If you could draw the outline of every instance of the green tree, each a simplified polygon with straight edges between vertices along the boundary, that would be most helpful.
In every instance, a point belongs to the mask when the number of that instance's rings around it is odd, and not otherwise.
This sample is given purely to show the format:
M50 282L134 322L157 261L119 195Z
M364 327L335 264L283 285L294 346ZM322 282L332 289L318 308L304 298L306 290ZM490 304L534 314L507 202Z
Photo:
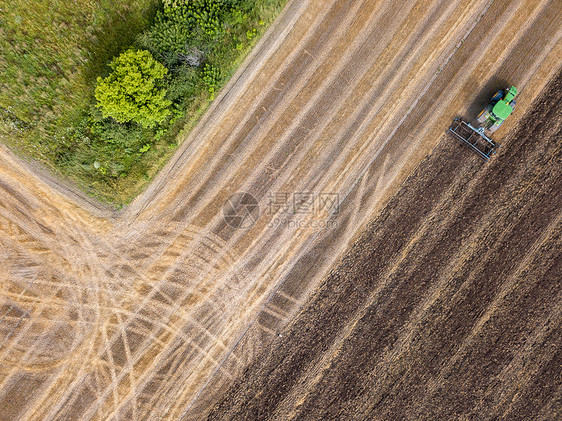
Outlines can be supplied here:
M145 127L153 127L162 122L170 113L168 108L171 102L165 98L166 91L163 87L163 80L168 70L162 64L155 60L150 52L143 50L128 50L112 60L109 66L112 70L111 74L104 79L98 76L95 96L104 117L112 117L117 121L123 123L133 121L138 123Z

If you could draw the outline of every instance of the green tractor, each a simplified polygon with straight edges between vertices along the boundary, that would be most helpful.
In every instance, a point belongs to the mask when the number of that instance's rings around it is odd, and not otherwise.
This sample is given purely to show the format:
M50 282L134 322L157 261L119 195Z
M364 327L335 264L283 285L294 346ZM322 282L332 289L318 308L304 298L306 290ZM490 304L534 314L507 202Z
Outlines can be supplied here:
M480 125L491 132L494 133L511 114L515 108L516 102L514 99L517 94L517 90L513 85L507 91L501 90L496 93L492 98L489 105L479 114L477 120Z
M478 126L476 127L466 122L459 118L455 119L449 130L452 135L466 144L474 150L485 159L489 159L499 145L486 135L486 130L491 133L495 132L512 113L516 104L515 98L517 94L517 90L513 85L509 89L501 90L496 93L492 98L489 104L477 117Z

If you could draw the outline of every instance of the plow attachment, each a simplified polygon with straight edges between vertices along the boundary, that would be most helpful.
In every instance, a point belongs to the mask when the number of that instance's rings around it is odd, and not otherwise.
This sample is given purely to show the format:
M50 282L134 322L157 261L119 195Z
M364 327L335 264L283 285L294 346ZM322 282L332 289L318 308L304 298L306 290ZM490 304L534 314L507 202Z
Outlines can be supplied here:
M464 121L457 118L453 122L448 131L456 138L464 143L476 152L483 158L487 160L489 159L499 145L484 134L484 128L479 129Z

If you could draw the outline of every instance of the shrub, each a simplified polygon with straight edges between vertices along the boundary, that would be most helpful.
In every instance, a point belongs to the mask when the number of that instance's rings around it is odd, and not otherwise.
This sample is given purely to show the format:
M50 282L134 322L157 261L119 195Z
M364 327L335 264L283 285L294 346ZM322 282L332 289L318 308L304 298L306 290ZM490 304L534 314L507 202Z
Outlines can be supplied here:
M163 9L158 11L153 26L141 37L141 43L159 55L171 52L183 52L192 36L195 25L195 17L190 13L186 4L172 4L170 5L165 5Z
M221 80L221 76L220 69L212 65L213 64L206 63L203 68L201 77L204 83L208 88L209 93L213 96L215 89L219 84Z
M173 78L171 78L167 91L167 97L172 103L180 105L183 107L186 103L188 101L198 94L200 90L199 75L197 71L188 65L184 65L175 73Z
M132 122L128 123L120 123L112 119L103 118L95 113L90 117L89 126L90 130L97 140L107 145L113 145L115 150L136 148L146 142L147 137L151 135L151 130Z
M134 121L145 127L153 127L164 121L170 112L168 108L171 102L165 98L166 91L162 86L167 70L164 66L155 60L150 52L143 50L128 50L112 60L109 67L113 70L110 75L104 79L98 76L95 96L98 102L98 107L102 110L104 117L111 117L119 122L124 123Z
M140 42L152 51L160 55L172 52L186 52L190 46L201 44L221 36L224 32L223 24L228 14L237 11L235 5L238 1L230 0L165 0L163 8L157 13L153 27L140 37Z

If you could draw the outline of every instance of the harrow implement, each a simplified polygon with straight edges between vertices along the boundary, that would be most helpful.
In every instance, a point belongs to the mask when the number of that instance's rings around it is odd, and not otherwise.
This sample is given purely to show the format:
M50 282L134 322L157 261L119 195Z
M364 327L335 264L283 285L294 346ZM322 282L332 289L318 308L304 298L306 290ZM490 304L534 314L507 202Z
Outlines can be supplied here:
M467 145L476 152L487 161L495 152L499 145L487 136L484 133L485 128L477 128L457 117L453 122L448 131L456 138Z

